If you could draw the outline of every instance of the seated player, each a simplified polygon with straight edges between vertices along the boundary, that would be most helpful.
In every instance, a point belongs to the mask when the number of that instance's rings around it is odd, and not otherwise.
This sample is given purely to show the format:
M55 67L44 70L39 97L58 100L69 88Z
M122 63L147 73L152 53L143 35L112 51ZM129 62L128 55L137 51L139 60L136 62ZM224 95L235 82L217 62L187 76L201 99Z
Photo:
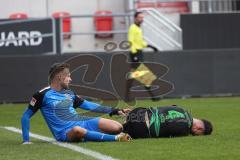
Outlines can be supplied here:
M161 107L153 108L137 108L131 111L128 115L125 124L123 124L124 130L123 132L127 133L133 138L148 138L169 137L186 136L191 134L194 135L210 135L213 129L212 125L209 121L202 119L198 119L192 118L191 114L190 114L182 108L178 107L174 105L174 106Z
M77 113L75 109L79 107L83 109L101 113L107 113L111 115L124 115L130 111L130 109L115 109L108 107L102 106L96 103L90 102L79 97L73 91L69 90L69 84L71 81L70 73L68 64L65 63L61 64L56 64L50 69L49 74L49 80L50 86L44 89L39 91L33 95L32 99L27 109L24 113L21 120L22 127L22 131L23 143L27 144L31 143L29 139L30 120L33 115L40 109L43 116L47 124L53 135L57 141L69 142L92 141L130 141L130 136L126 134L120 134L122 130L122 126L119 122L108 119L97 117L92 118L86 117L82 117Z

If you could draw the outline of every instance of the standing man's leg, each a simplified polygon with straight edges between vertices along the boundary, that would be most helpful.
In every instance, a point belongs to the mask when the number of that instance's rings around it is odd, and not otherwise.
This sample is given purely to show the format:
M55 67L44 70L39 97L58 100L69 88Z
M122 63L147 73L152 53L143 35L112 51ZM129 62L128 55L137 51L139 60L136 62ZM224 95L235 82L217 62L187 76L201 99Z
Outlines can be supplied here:
M143 55L141 50L140 49L137 53L133 54L130 51L129 54L131 64L130 67L130 72L132 72L136 70L140 64L139 62L143 61ZM132 99L130 97L130 89L134 80L135 79L127 79L126 81L126 85L125 100L127 101L131 101Z
M159 97L155 97L155 96L151 90L151 86L145 86L145 88L148 92L151 97L151 98L153 101L157 101L161 99ZM139 60L139 62L143 62L144 60L144 56L142 50L139 54L138 58ZM140 66L140 63L139 64Z
M133 71L137 69L141 63L142 62L144 61L144 56L142 50L137 50L139 51L135 54L130 53L130 59L132 63L131 66L131 71ZM126 83L126 90L125 97L126 101L130 101L129 95L130 89L134 80L135 79L128 79ZM161 100L160 99L159 97L155 97L155 96L151 90L151 86L145 86L145 88L151 97L152 100L155 101Z

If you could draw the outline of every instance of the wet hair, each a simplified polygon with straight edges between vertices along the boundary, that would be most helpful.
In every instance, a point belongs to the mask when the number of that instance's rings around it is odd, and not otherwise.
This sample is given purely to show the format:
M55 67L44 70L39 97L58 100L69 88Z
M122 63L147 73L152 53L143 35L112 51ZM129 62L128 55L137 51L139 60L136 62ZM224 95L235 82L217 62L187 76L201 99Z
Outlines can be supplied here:
M51 83L56 74L60 73L62 71L66 68L69 69L70 67L70 65L66 63L54 63L51 67L49 71L49 77L48 75L49 79L48 77L49 83Z
M138 11L134 13L134 18L135 18L140 14L144 14L142 13L144 12Z
M200 120L203 122L204 126L204 133L202 134L206 135L210 135L212 133L213 129L213 127L210 121L203 119Z

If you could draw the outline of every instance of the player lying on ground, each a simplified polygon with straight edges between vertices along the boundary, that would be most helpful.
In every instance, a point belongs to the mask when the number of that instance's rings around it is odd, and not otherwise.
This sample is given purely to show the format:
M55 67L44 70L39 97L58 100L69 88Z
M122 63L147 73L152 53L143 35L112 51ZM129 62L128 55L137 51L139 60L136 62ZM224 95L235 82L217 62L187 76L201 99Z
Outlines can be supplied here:
M28 144L29 142L29 136L30 120L33 115L40 109L43 116L47 124L53 135L57 141L71 142L90 141L129 141L130 139L129 135L125 134L120 134L122 130L122 126L119 122L108 119L102 118L92 118L82 117L77 113L75 109L79 107L80 108L88 110L95 112L103 113L107 113L111 115L124 115L130 111L130 109L115 109L108 107L102 106L98 104L90 102L81 98L72 92L69 88L69 84L71 81L70 73L69 69L69 65L64 63L65 64L57 64L52 67L49 72L49 80L50 86L34 94L28 108L24 113L21 121L22 125L22 129L23 143Z
M194 135L210 135L213 129L212 125L209 121L202 119L198 119L192 118L191 114L190 114L182 108L178 107L174 105L174 106L163 107L151 108L137 108L131 111L128 115L125 124L123 124L124 130L123 132L127 133L133 138L150 138L165 137L169 137L186 136L191 134Z

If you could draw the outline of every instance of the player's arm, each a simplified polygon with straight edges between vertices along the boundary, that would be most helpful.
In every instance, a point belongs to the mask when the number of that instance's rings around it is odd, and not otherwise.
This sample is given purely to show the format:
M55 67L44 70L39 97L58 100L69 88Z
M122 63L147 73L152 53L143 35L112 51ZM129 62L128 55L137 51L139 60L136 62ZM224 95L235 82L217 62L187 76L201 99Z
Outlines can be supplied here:
M136 36L136 29L135 31L134 27L131 26L129 29L128 34L128 40L131 45L130 49L132 53L136 53L137 51L137 49L135 45L135 40L134 40Z
M142 46L145 48L149 46L147 42L142 38L141 43L142 41Z
M115 115L124 115L127 111L128 113L129 109L119 109L106 106L103 106L97 103L91 102L83 99L78 96L76 96L74 102L74 108L78 108L77 107L87 110L91 110L92 112L103 113L109 114L110 116Z
M148 43L147 48L151 48L154 52L157 52L159 50L154 46L149 44Z
M33 116L35 112L34 112L29 108L27 108L25 112L23 114L21 121L22 129L22 133L23 143L28 142L30 141L29 137L30 121L31 117Z
M40 107L41 101L41 95L39 93L35 93L37 94L34 94L30 102L28 107L23 114L21 120L22 129L22 133L23 143L26 144L28 143L26 142L30 142L29 134L30 126L30 120L33 115L37 112Z

